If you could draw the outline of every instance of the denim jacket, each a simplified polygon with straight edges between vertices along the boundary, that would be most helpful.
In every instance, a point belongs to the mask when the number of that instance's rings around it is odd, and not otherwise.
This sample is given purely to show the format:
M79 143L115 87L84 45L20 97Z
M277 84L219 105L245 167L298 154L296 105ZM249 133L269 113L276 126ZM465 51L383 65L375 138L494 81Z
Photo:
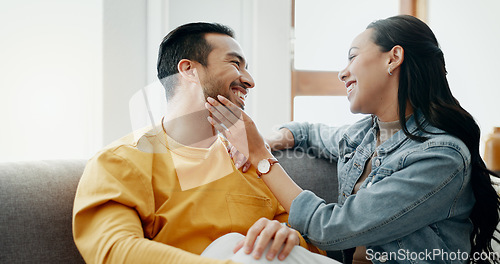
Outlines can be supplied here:
M470 154L465 144L460 140L429 124L422 115L417 112L406 121L407 129L413 134L428 137L424 143L409 139L401 129L377 148L376 139L377 124L372 117L368 117L350 126L335 128L324 125L292 122L282 126L290 129L295 139L295 148L301 148L312 152L319 157L337 160L339 191L338 203L327 204L313 193L307 190L302 192L293 202L290 209L289 224L300 232L315 245L324 250L341 250L363 245L367 247L367 257L374 263L466 263L471 248L470 237L473 226L469 217L475 202L471 184ZM372 161L372 170L357 193L353 195L353 188L361 175L366 163L376 151ZM428 133L418 130L415 118L420 124Z

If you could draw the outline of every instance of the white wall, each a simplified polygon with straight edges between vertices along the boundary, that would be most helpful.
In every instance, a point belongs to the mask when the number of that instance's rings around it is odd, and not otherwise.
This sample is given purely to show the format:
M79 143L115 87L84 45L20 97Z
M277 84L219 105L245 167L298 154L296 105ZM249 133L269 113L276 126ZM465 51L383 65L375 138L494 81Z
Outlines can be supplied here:
M147 59L147 20L146 18L148 1L124 0L101 0L103 5L103 18L102 22L103 38L102 42L103 52L103 84L102 95L103 99L102 112L102 129L103 145L106 145L124 136L132 131L132 127L129 114L129 101L136 92L147 85L147 69L146 65Z
M346 67L347 63L348 51L354 38L359 34L366 29L367 25L375 20L399 14L399 8L400 0L349 0L348 5L345 0L295 0L295 52L294 65L296 69L307 70L332 71L338 71ZM351 8L356 6L355 10L346 11L346 8Z
M295 13L294 67L301 70L320 71L339 71L346 67L348 51L353 39L359 34L366 29L367 25L375 20L399 14L399 0L353 0L349 1L349 6L356 6L355 15L350 11L346 12L346 8L339 8L347 3L342 0L296 0ZM362 114L354 114L350 112L349 103L346 96L299 96L294 98L294 121L316 123L324 123L334 126L339 126L353 123L366 116Z
M290 65L291 53L289 28L291 12L290 0L197 0L97 0L77 1L55 0L0 1L0 92L0 121L2 125L0 132L0 161L25 159L88 158L104 145L132 130L129 114L129 102L135 93L156 79L156 60L158 45L168 31L181 23L204 20L225 23L236 29L237 38L250 61L250 70L256 81L256 87L247 101L248 111L264 134L268 134L272 128L290 119ZM500 38L499 18L494 12L500 8L496 0L475 1L473 5L463 0L429 0L429 22L442 46L447 60L450 83L455 94L465 107L477 118L485 134L494 126L500 126L497 112L495 108L500 92L494 79L496 63L500 58L500 53L497 48Z
M268 135L282 123L290 121L291 117L291 54L291 1L287 0L255 0L253 18L254 27L252 36L253 40L253 57L255 66L252 73L255 79L256 85L254 93L251 99L252 108L252 112L249 113L256 123L263 135Z
M148 40L147 51L149 59L147 65L148 85L156 81L156 58L159 44L164 36L171 30L184 23L201 21L216 22L228 25L235 31L236 39L241 45L249 63L249 70L256 82L256 87L251 89L247 102L246 112L251 116L264 134L269 134L275 126L290 120L290 77L290 42L291 0L276 0L272 1L260 0L213 0L209 1L191 0L149 0L148 17ZM148 92L156 88L157 84L148 86ZM141 93L137 93L136 97L142 97ZM164 97L156 96L160 100L164 100ZM157 105L159 102L150 102ZM144 115L144 120L148 117Z
M499 70L498 63L500 59L500 20L498 13L500 6L500 1L494 0L471 1L467 0L428 0L429 6L429 25L436 35L444 54L448 72L448 78L451 89L456 98L460 101L462 106L474 116L481 127L483 140L487 134L492 132L494 126L500 126L500 111L498 107L500 96L500 85L496 79ZM483 142L480 147L485 147Z
M75 1L59 0L42 1L34 0L0 1L0 122L2 126L0 130L0 161L31 159L74 158L87 158L101 143L100 115L102 79L102 8L100 0Z
M461 0L428 0L428 23L437 37L445 56L448 73L448 78L452 92L462 105L466 109L475 117L481 128L483 140L492 130L494 126L500 126L500 112L497 108L500 92L499 85L494 77L497 73L500 59L500 17L497 12L500 8L500 0L483 0L479 1ZM341 61L340 65L345 65L347 49L338 47L351 42L354 35L349 31L354 30L358 24L350 21L351 13L334 7L342 5L341 1L315 0L297 0L298 13L296 29L295 66L301 69L316 70L338 70L337 62ZM330 97L316 98L301 97L296 99L294 116L296 120L327 123L338 126L340 122L357 119L344 111L345 103L340 104L341 98ZM370 6L361 2L369 0L357 0L353 3L362 8L356 9L356 15L370 20L373 15L378 13L379 18L397 14L396 1L386 1L383 10L379 10L374 6ZM301 14L313 14L314 17L310 19ZM329 49L339 50L344 49L340 53ZM334 18L329 17L327 13L331 13ZM303 24L298 24L303 17ZM369 24L365 19L364 25ZM338 43L334 39L341 39Z
M269 132L272 126L288 121L290 116L289 30L290 18L290 0L279 0L270 2L263 0L214 0L210 1L188 0L100 0L78 1L52 0L43 1L23 0L0 3L0 33L2 37L0 44L1 95L0 100L1 122L4 129L0 130L1 144L0 161L36 159L71 158L88 158L105 145L133 130L129 111L134 109L134 97L141 89L156 81L156 57L161 39L173 28L183 23L194 21L215 21L230 25L235 29L237 37L250 62L250 69L257 82L257 87L248 100L248 110L264 132Z

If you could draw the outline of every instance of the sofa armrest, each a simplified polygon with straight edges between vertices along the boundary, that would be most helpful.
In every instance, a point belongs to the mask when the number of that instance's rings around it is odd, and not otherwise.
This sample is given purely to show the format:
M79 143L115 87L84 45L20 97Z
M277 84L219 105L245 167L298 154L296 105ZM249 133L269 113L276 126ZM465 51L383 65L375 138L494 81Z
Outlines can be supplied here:
M84 263L74 243L72 235L72 211L74 198L79 180L83 172L86 160L52 160L50 161L31 161L0 163L0 235L0 263Z

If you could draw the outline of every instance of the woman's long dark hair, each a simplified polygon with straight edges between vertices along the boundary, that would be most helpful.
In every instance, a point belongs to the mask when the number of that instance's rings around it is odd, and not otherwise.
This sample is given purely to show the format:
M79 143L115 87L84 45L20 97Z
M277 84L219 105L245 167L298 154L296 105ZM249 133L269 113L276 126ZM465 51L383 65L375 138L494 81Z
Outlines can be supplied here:
M487 169L479 153L480 137L480 129L472 116L460 106L459 102L454 98L450 90L446 75L444 56L432 31L425 23L414 17L405 15L401 15L373 22L367 28L374 29L373 41L385 52L390 51L395 45L400 45L404 51L404 60L400 67L400 75L398 95L399 119L404 133L412 140L425 141L426 138L411 134L406 127L405 116L408 101L415 110L418 109L433 126L437 127L462 140L468 148L471 155L471 182L476 201L470 217L474 227L471 237L471 254L493 252L491 245L491 239L500 242L494 235L499 219L500 199L492 185L490 175L499 176ZM500 263L498 259L478 260L477 263ZM425 131L419 124L419 130Z

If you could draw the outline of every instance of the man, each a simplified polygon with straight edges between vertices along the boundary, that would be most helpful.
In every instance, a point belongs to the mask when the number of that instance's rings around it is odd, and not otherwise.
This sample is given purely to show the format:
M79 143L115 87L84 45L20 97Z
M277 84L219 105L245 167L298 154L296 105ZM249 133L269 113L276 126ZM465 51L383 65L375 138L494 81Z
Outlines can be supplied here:
M254 87L254 82L247 70L247 63L239 45L233 38L232 30L222 25L207 23L191 23L179 27L168 34L161 43L158 61L158 76L165 89L168 102L165 116L161 123L146 130L137 141L133 136L125 137L105 148L89 161L79 185L74 204L73 223L74 241L87 263L233 263L228 260L216 260L199 256L207 246L220 237L231 232L243 234L260 218L274 219L282 223L287 221L288 215L253 169L244 174L237 170L227 152L226 145L207 120L209 113L204 106L207 97L224 96L244 109L247 92ZM285 257L297 243L308 249L307 243L297 232L283 225L280 232L286 238L281 240L278 246L285 245L281 252Z

